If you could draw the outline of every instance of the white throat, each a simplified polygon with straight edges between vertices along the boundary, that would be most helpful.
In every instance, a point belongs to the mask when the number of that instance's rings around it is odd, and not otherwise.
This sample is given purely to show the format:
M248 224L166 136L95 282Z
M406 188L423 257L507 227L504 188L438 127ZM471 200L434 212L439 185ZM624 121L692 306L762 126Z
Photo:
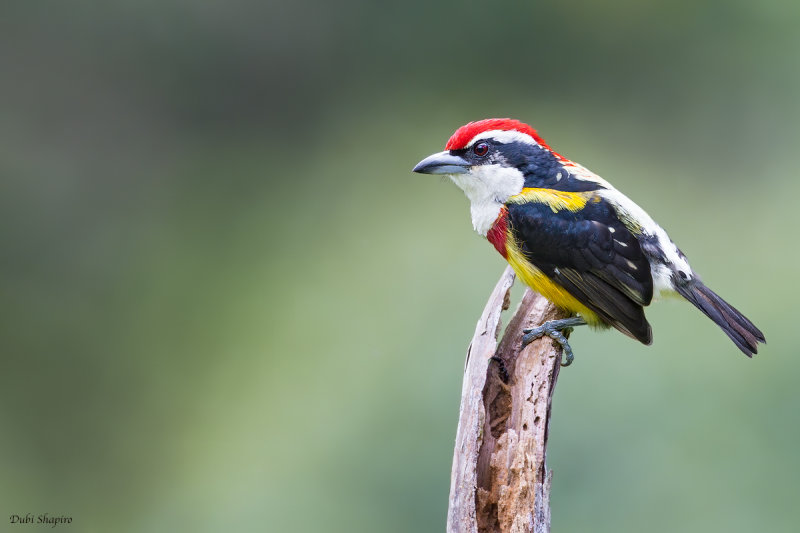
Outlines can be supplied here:
M518 194L522 191L524 183L524 176L518 169L497 164L489 164L472 167L470 173L450 175L451 180L464 191L471 204L470 208L473 227L481 236L486 236L500 213L503 204L512 196Z

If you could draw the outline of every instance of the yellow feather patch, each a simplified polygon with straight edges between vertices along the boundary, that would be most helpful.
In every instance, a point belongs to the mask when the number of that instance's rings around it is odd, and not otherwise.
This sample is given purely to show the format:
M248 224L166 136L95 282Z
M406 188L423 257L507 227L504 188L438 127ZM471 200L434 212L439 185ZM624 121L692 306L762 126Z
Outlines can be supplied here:
M534 202L548 205L554 213L563 210L577 211L583 208L590 200L596 202L601 200L594 192L568 192L542 188L525 188L518 194L510 197L507 202L517 204L522 204L528 202Z
M526 259L510 231L507 236L506 249L508 262L522 281L533 290L539 293L558 307L573 313L579 313L590 325L597 326L604 324L597 314L589 309L558 284L553 281Z

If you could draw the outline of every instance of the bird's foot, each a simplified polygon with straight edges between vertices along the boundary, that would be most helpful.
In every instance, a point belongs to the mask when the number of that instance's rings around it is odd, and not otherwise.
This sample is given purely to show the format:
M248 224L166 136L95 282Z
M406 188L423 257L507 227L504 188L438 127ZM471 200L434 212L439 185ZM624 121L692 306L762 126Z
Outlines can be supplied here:
M564 358L561 362L561 366L568 366L574 361L574 355L566 337L563 332L569 334L573 327L587 324L582 317L571 317L566 319L547 321L538 327L523 330L522 344L523 348L534 340L546 335L552 338L562 346Z

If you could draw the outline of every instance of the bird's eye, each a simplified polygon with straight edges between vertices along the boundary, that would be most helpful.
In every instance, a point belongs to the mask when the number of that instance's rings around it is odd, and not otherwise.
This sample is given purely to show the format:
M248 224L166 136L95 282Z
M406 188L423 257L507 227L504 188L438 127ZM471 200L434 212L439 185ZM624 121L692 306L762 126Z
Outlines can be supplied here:
M489 145L485 142L479 142L474 145L473 150L474 154L480 157L486 156L489 150Z

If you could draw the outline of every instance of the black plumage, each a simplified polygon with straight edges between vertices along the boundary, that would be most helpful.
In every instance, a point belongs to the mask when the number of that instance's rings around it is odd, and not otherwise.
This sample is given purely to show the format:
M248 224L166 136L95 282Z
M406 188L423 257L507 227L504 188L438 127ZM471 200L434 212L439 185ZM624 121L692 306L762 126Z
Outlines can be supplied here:
M548 204L533 202L508 205L509 223L518 246L527 260L593 312L605 323L646 344L652 343L651 329L642 309L652 301L653 283L649 261L645 256L637 239L618 218L612 207L600 197L588 202L584 208L576 211L562 209L554 213Z
M723 330L742 352L749 357L757 352L757 346L759 342L766 342L763 333L748 319L744 315L697 279L687 281L676 277L673 281L677 292L683 296L723 329Z

